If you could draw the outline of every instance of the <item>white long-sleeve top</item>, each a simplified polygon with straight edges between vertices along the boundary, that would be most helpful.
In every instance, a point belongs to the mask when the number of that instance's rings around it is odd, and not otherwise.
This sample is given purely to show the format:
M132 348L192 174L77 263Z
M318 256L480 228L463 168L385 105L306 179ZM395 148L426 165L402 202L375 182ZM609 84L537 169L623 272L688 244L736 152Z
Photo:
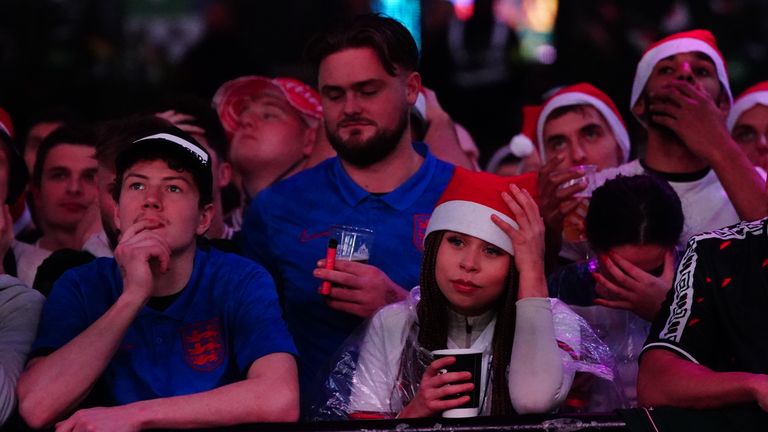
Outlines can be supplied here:
M548 412L557 407L565 398L572 382L575 370L570 364L573 356L558 346L558 341L573 352L578 352L578 340L574 340L574 336L579 334L578 317L565 306L559 303L557 309L559 319L553 319L552 307L549 298L527 298L517 301L515 336L508 371L500 371L507 374L510 397L514 409L519 413ZM419 288L414 288L411 299L384 307L372 318L361 346L359 358L353 381L349 412L363 412L396 413L402 410L402 392L395 390L401 355L416 317L416 306ZM490 414L489 368L495 321L493 311L477 317L464 317L454 313L450 314L447 348L472 348L484 351L481 381L481 414Z

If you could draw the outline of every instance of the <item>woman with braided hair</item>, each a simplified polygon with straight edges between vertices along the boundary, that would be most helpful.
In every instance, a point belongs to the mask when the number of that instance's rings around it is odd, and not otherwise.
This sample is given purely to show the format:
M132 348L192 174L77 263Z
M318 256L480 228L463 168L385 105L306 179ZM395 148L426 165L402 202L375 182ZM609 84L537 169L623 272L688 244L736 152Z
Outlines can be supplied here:
M474 386L469 372L445 372L445 368L456 361L452 356L432 360L431 351L448 348L471 348L483 351L479 404L479 413L484 415L547 412L557 407L567 394L575 372L574 359L580 358L581 332L579 320L565 305L548 300L544 269L544 226L532 194L536 192L535 175L505 177L457 169L433 213L426 231L420 286L412 289L410 299L384 307L370 320L359 348L359 359L348 369L352 375L349 402L329 402L325 407L344 405L343 409L350 418L393 417L428 417L467 404L469 396L454 397L472 390Z

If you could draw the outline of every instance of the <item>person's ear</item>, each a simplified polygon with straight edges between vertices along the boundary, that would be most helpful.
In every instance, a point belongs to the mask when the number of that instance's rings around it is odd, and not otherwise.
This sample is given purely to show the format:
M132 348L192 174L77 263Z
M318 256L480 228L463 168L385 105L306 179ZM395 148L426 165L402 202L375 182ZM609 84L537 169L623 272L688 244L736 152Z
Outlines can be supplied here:
M639 118L643 118L645 114L646 110L646 106L645 95L643 91L639 97L632 109L633 114Z
M406 92L406 97L409 105L414 105L418 96L419 92L422 87L422 82L421 77L419 73L414 71L408 74L405 80Z
M118 231L123 231L121 227L121 221L119 215L119 206L116 202L113 208L114 210L113 219L115 227Z
M214 209L213 204L206 204L200 211L200 216L198 225L196 229L196 234L201 235L205 234L208 230L212 222L214 215Z
M219 162L218 175L219 182L217 187L222 188L228 185L232 180L232 167L231 163L226 161Z

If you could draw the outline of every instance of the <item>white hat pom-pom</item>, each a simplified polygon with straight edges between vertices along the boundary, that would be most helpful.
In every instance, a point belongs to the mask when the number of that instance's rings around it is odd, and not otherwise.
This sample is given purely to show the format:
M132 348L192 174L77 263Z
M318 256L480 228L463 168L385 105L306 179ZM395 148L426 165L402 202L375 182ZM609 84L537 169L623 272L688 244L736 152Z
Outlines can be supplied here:
M534 146L532 140L524 134L517 134L510 140L509 146L511 154L519 158L524 158L530 155L534 150Z

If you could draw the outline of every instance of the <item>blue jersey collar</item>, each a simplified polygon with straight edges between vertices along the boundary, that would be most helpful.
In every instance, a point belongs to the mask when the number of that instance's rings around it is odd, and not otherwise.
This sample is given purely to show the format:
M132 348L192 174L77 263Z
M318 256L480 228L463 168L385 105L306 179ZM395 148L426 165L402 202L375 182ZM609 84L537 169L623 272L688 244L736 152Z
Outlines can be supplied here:
M425 158L420 167L408 180L392 191L377 198L394 208L401 211L411 206L423 193L430 183L428 179L434 174L436 167L436 160L424 143L414 142L413 147L416 152ZM368 197L375 196L358 185L345 171L338 157L333 160L331 168L331 174L340 191L343 198L350 206L356 206Z
M166 309L162 311L155 310L145 305L139 313L139 315L148 314L163 315L174 319L180 321L184 319L186 313L189 309L191 304L194 300L200 278L199 274L202 268L205 264L208 258L208 253L197 246L194 258L193 268L189 280L178 298Z

